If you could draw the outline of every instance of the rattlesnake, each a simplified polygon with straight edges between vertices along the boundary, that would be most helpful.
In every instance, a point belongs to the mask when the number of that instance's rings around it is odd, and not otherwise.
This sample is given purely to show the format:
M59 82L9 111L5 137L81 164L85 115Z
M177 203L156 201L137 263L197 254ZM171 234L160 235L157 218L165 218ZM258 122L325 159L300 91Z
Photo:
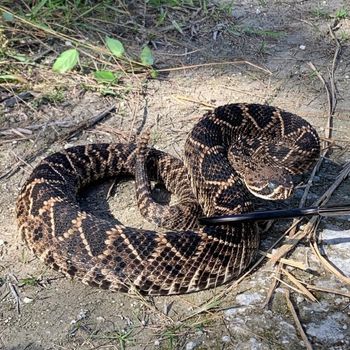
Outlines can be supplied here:
M254 104L232 104L220 107L204 115L194 127L186 140L184 162L168 154L153 148L147 148L147 137L141 137L138 144L94 144L73 147L48 156L35 168L23 187L17 201L17 218L20 231L29 248L47 264L69 276L76 277L85 283L107 289L127 292L134 289L150 295L166 295L192 292L218 286L240 275L253 260L259 245L259 235L255 224L249 223L215 226L198 226L197 215L225 215L253 211L252 200L246 188L259 197L274 199L281 199L289 196L293 187L290 176L308 170L320 154L319 137L313 127L300 117L270 106ZM155 223L166 226L168 230L154 231L132 228L97 217L80 209L77 199L77 193L80 188L98 179L126 175L136 176L137 201L142 213ZM161 182L178 197L178 204L170 206L156 203L151 197L148 174L154 179Z

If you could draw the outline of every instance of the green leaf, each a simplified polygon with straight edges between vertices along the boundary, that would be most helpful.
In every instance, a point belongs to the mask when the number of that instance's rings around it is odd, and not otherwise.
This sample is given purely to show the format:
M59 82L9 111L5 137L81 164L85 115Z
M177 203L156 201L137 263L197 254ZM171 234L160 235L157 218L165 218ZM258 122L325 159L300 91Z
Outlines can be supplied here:
M116 82L118 78L113 72L104 70L94 71L94 76L97 81L103 83L111 83Z
M71 70L73 68L74 68L78 61L79 57L79 53L77 49L68 49L60 54L58 58L56 60L52 68L53 70L54 71L60 73L64 73Z
M142 50L140 56L141 62L145 65L152 66L154 63L154 58L153 54L151 50L148 46L145 46Z
M7 12L3 12L2 15L3 20L6 22L14 22L14 17L12 13Z
M110 89L106 88L106 89L101 90L101 94L104 96L117 96L117 93L114 91Z
M152 69L150 73L151 78L155 79L158 78L159 74L159 72L157 70L153 69Z
M20 62L26 63L30 62L30 57L20 53L16 53L14 54L6 54L10 57L11 57Z
M123 44L118 40L110 37L106 37L106 45L108 48L112 53L114 55L119 58L122 57L125 51Z
M22 83L26 83L27 81L22 77L18 75L10 74L3 74L5 75L0 75L0 82L6 82L17 81Z

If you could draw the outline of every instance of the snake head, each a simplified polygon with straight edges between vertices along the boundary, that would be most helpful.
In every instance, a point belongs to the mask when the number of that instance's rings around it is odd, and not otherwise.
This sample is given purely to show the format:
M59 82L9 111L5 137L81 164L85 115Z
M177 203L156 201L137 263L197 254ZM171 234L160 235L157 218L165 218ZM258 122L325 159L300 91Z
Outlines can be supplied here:
M290 197L294 188L291 176L292 172L281 164L277 162L265 152L254 152L257 150L266 150L269 148L263 146L259 141L252 140L255 142L254 147L245 141L245 147L237 145L238 144L231 145L228 151L228 159L233 168L239 175L241 179L245 184L248 190L257 197L269 200L283 200Z
M246 186L251 193L258 197L268 200L284 200L290 197L294 188L291 176L284 168L280 167L266 167L260 166L256 168L255 167L255 171L252 170L244 175L243 179Z

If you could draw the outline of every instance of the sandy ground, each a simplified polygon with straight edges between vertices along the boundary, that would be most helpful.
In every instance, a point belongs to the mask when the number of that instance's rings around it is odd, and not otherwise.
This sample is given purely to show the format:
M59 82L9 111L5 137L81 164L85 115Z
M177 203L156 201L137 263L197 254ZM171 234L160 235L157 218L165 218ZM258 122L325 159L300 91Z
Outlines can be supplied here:
M154 51L159 67L241 60L253 62L272 73L245 64L205 66L194 69L177 70L146 83L139 93L132 93L125 99L103 97L93 92L73 91L68 101L40 107L34 113L24 105L1 109L1 128L22 127L35 123L63 120L80 122L97 114L111 104L116 104L117 110L106 121L68 141L50 142L50 137L65 130L57 126L36 132L36 143L20 141L0 144L0 167L5 173L30 146L45 151L15 174L1 179L0 221L0 350L76 349L301 349L305 347L286 303L286 286L280 283L268 307L263 306L269 288L275 277L273 266L266 261L206 313L196 315L200 306L230 286L225 286L217 289L184 296L151 298L142 299L122 294L98 290L67 279L46 267L30 253L18 237L14 213L16 197L20 187L34 165L44 156L69 144L82 144L90 142L113 142L132 136L145 125L155 124L151 140L156 147L182 157L184 139L198 117L204 112L203 105L183 100L183 96L217 106L231 102L247 102L268 103L298 114L312 123L323 137L327 125L328 111L327 97L323 84L307 63L312 62L328 83L336 45L327 28L335 19L325 20L315 15L315 10L321 7L330 14L349 4L345 1L270 2L256 1L243 1L241 6L233 7L232 18L240 28L256 28L261 31L272 30L281 34L277 36L262 36L248 31L236 33L229 23L216 23L202 36L192 41L187 38L177 45L166 45ZM342 164L350 159L349 145L350 137L350 18L341 21L335 34L348 39L342 41L342 50L334 78L338 101L334 118L333 146L330 158L324 161L310 191L307 204L311 204L332 184L342 168ZM291 298L304 329L314 349L350 349L350 318L349 297L317 291L313 292L318 301L313 302L291 289ZM90 210L110 211L123 223L134 227L155 228L140 217L136 206L132 181L117 184L109 201L105 199L112 181L85 190L81 196L81 205ZM323 219L317 231L328 259L350 278L350 217ZM309 264L312 273L289 270L300 279L321 288L330 288L349 296L350 286L324 269L309 247L309 241L303 240L289 258ZM261 250L267 250L291 222L278 222L264 237ZM350 203L350 183L348 178L333 195L330 204ZM286 205L297 206L303 192L302 187ZM19 310L16 305L13 288L18 292Z

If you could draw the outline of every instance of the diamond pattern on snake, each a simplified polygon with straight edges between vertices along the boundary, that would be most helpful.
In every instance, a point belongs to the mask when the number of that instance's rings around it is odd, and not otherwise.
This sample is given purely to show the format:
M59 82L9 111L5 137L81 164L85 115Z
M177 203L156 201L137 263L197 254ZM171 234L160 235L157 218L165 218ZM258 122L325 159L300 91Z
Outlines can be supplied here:
M115 291L129 292L134 289L149 295L167 295L193 292L219 286L240 276L253 261L259 246L259 233L255 223L238 223L234 225L202 226L197 223L199 216L228 215L254 211L249 191L258 197L272 200L288 198L293 190L292 176L307 171L319 157L320 143L315 129L300 117L271 106L254 104L228 104L205 114L192 129L186 140L183 160L149 146L147 132L140 137L137 144L94 144L73 147L48 156L33 171L20 191L16 207L18 226L24 240L33 253L49 266L87 284ZM137 202L141 213L149 220L167 229L158 232L129 227L102 219L84 211L79 206L77 196L79 189L98 180L119 176L135 176ZM151 179L160 182L180 200L176 205L165 205L152 200L150 183Z

